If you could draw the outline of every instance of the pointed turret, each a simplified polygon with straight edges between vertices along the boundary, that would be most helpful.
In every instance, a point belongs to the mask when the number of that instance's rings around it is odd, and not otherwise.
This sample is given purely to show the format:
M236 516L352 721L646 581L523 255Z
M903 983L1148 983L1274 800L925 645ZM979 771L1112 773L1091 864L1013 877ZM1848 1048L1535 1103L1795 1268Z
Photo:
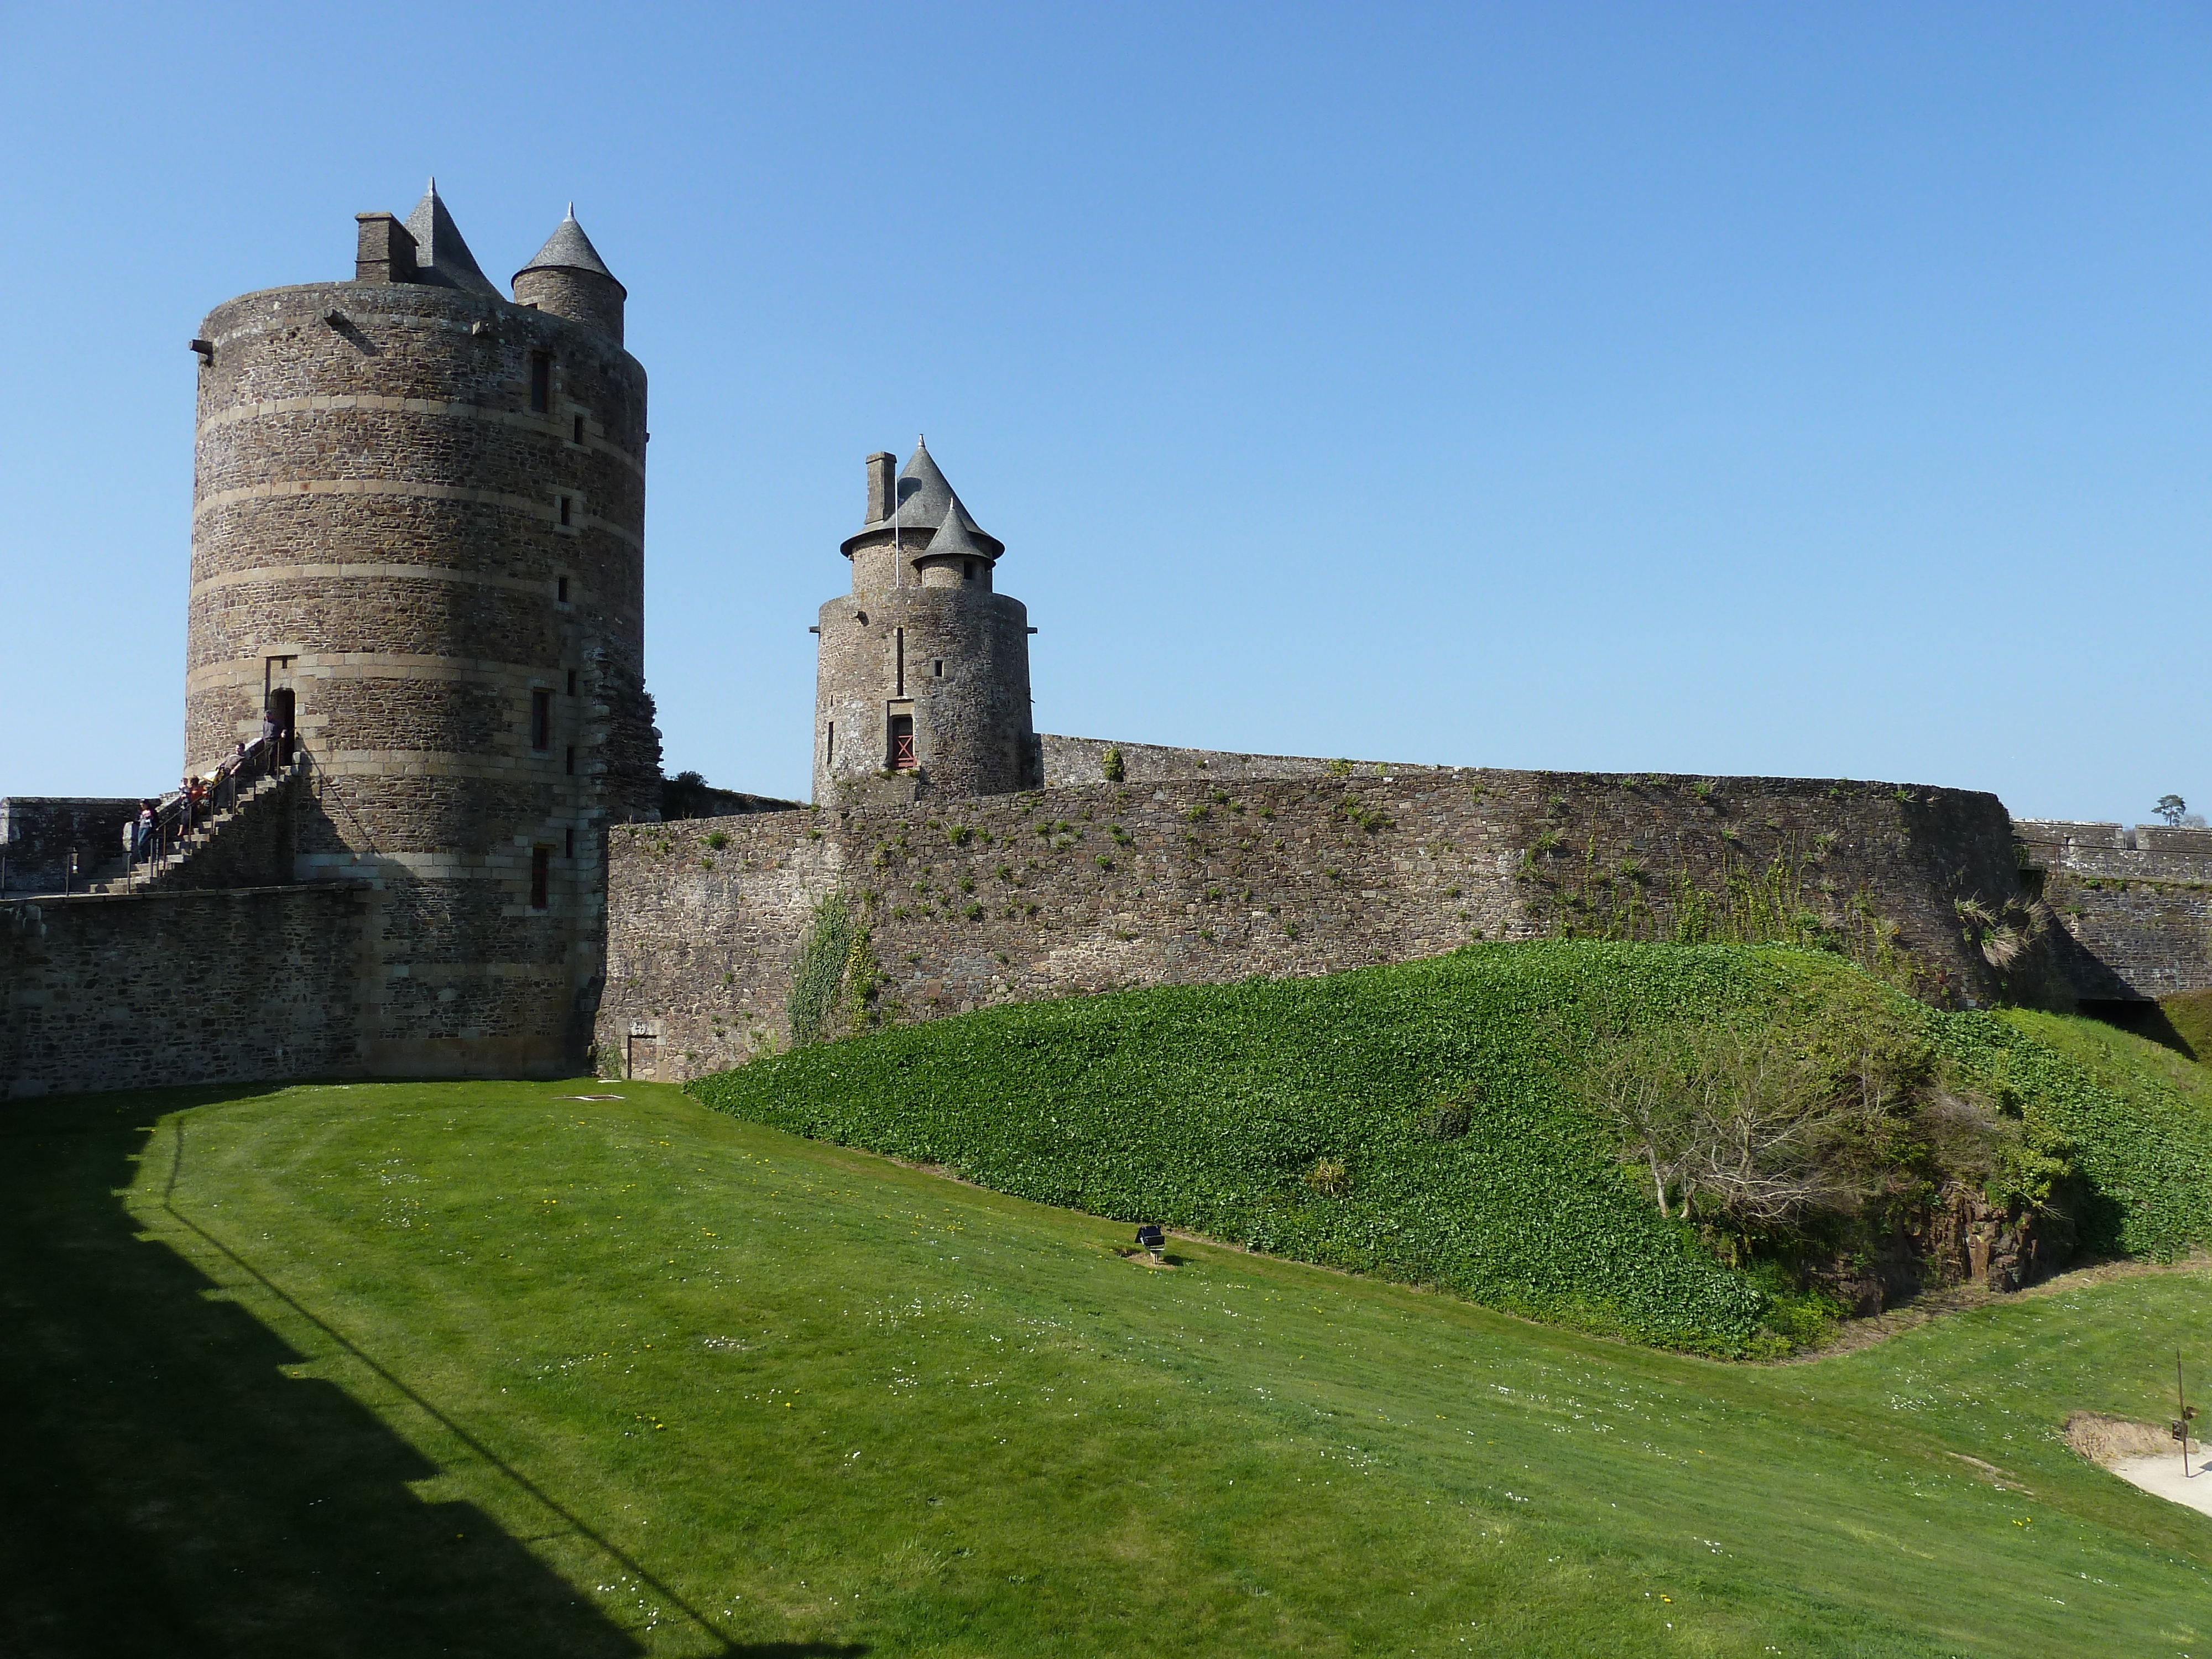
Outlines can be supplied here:
M567 216L523 270L526 271L544 268L565 268L594 273L623 288L602 259L576 220L570 203Z
M494 299L503 298L479 268L435 186L432 178L424 195L406 220L405 228L416 243L414 282L455 289Z
M574 216L571 203L568 213L536 255L514 278L514 301L592 327L622 343L626 289L609 270Z
M927 549L927 556L933 559L941 556L963 556L973 558L986 558L993 556L971 534L967 514L956 497L937 527Z
M895 483L896 509L891 514L871 519L843 547L849 556L856 542L873 532L896 529L902 537L915 532L937 533L945 522L948 514L957 514L965 535L976 538L972 551L994 560L1004 552L1004 544L981 530L927 448L925 440L918 439L916 451L898 475ZM879 498L871 483L870 509L876 510ZM918 554L923 546L919 536L906 545Z
M957 499L946 478L926 447L926 441L918 438L917 448L901 472L896 488L897 504L896 520L902 528L934 531L943 520L949 507Z

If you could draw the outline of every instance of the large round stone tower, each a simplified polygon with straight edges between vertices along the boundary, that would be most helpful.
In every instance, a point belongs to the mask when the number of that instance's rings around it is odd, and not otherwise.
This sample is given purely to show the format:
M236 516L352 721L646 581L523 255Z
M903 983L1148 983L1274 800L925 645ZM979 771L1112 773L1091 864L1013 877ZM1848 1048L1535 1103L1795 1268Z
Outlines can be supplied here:
M355 279L253 292L217 307L202 325L186 704L187 762L205 769L274 715L309 760L296 828L295 876L301 880L366 878L375 889L359 992L363 1066L371 1075L558 1073L582 1064L604 946L604 838L610 821L658 815L659 741L643 684L642 574L647 375L622 346L623 291L571 216L520 275L511 302L481 273L434 186L404 225L391 214L361 214Z
M993 589L994 567L1005 547L977 526L922 444L895 479L889 453L868 457L866 517L862 529L842 545L852 565L852 592L820 608L814 799L825 805L860 799L883 783L955 796L1004 793L1042 785L1042 759L1032 723L1025 607Z

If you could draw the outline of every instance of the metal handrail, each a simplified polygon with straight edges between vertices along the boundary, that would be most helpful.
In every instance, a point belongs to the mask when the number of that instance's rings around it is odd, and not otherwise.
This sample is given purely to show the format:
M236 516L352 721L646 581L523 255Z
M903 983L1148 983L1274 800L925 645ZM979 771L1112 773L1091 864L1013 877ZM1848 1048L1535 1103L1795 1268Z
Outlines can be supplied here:
M278 746L266 737L255 738L223 760L205 780L206 792L199 803L193 803L184 788L171 792L156 799L154 823L141 833L134 818L131 840L126 850L126 880L133 883L150 878L161 861L175 853L194 832L222 811L234 809L247 783L277 775L288 763L277 761Z

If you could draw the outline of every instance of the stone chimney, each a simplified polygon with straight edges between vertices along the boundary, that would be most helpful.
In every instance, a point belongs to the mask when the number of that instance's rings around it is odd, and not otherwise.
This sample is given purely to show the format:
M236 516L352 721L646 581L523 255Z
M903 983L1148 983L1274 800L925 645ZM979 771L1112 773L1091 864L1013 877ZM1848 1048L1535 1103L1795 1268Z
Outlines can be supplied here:
M357 213L356 283L384 284L410 283L416 280L416 240L395 215L386 212Z
M896 458L890 453L879 452L868 455L865 463L866 479L866 499L864 525L878 524L890 515L896 465Z

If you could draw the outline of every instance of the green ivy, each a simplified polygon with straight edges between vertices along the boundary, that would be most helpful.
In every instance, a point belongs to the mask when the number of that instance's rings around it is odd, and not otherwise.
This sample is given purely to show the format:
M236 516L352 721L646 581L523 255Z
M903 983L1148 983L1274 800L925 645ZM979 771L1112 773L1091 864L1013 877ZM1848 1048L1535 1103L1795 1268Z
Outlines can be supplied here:
M2015 1014L1938 1014L1829 953L1770 946L1557 940L1475 945L1443 957L1311 978L1146 990L986 1009L753 1063L690 1085L702 1101L744 1118L955 1170L963 1178L1015 1195L1128 1220L1155 1221L1273 1253L1447 1289L1492 1307L1674 1347L1723 1354L1770 1352L1819 1330L1834 1310L1784 1290L1765 1263L1725 1264L1686 1225L1659 1217L1640 1179L1571 1087L1580 1030L1719 1019L1812 1034L1873 1027L1935 1047L1960 1081L2006 1103L2027 1120L2021 1167L2001 1176L2030 1198L2069 1162L2087 1193L2089 1247L2165 1255L2212 1241L2212 1079L2192 1094L2191 1065L2169 1078L2144 1057L2153 1046L2087 1022ZM2062 1050L2061 1038L2100 1045L2113 1056L2102 1072Z
M842 892L831 892L817 903L794 965L787 1008L794 1048L817 1043L834 1035L841 985L844 982L854 941L855 926L849 903Z

